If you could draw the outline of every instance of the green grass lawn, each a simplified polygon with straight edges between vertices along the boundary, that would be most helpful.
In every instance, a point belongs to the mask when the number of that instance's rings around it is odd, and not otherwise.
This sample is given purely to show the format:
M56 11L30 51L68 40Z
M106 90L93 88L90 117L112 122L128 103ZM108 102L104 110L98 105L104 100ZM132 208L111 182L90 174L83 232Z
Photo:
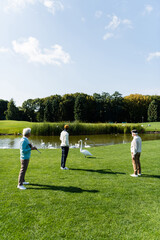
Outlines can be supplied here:
M6 120L0 120L0 133L3 134L15 134L22 133L23 128L32 127L32 123L30 122L22 121Z
M160 218L160 175L159 171L160 159L160 141L148 141L143 143L143 150L141 160L143 177L133 178L129 174L133 172L132 167L130 153L130 144L113 145L104 147L90 148L89 151L93 154L94 158L86 158L80 154L79 149L70 149L67 165L70 169L69 171L60 170L61 149L51 150L42 150L42 154L33 151L26 177L26 181L30 182L26 190L21 190L17 189L17 181L20 167L19 156L19 150L0 150L0 180L1 184L0 199L0 240L59 240L63 239L72 240L104 240L108 239L119 240L131 240L133 239L156 240L160 239L160 230L159 226Z
M145 123L141 123L141 125L143 125L145 129L145 131L160 131L160 122L149 122Z

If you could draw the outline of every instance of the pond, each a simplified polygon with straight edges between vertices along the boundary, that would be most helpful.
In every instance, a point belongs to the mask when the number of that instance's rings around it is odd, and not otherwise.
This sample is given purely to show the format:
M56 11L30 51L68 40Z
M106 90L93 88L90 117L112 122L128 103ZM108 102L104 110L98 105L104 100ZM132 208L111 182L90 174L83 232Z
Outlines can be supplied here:
M105 135L92 135L84 136L86 135L78 136L70 136L70 144L72 147L77 146L79 140L82 139L84 144L85 143L91 147L95 146L94 147L106 145L123 144L131 142L132 138L131 134L109 134ZM37 146L37 148L49 148L53 149L56 148L60 148L60 143L59 136L31 136L30 141L33 145ZM6 136L0 136L0 148L3 149L7 149L5 148L12 149L19 149L19 144L21 137L22 136L10 136L4 135ZM160 134L141 134L142 141L152 140L156 140L160 139Z

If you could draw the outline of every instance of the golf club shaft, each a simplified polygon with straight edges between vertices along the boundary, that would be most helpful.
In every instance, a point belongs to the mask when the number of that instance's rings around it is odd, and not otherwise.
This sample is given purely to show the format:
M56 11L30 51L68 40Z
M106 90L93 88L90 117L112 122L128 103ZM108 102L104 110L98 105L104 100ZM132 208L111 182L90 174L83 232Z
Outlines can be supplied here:
M40 153L41 153L37 148L36 150Z

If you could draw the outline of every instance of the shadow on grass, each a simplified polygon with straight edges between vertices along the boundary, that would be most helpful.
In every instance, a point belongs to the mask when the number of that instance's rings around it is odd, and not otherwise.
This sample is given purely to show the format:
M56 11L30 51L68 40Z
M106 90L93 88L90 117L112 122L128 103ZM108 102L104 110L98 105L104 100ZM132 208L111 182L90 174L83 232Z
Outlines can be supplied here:
M160 179L160 175L154 175L146 174L142 174L141 177L150 178L156 178Z
M119 172L115 172L110 169L105 169L107 170L103 169L99 169L95 170L91 169L83 169L69 168L71 170L82 171L93 172L103 174L116 174L114 175L119 174L124 174L124 175L127 173Z
M28 187L26 188L32 190L32 189L41 190L48 190L61 191L75 193L83 193L81 192L96 193L100 191L96 190L86 190L76 187L71 186L67 187L63 186L45 185L41 184L30 184L27 186L33 186L32 188Z

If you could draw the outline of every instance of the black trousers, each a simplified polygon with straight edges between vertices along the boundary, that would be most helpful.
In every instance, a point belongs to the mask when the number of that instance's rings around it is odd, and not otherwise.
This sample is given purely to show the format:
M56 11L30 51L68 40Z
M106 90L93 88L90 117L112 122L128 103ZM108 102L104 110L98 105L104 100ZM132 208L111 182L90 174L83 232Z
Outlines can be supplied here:
M68 155L69 149L69 147L64 146L66 147L61 147L62 151L61 163L61 167L63 167L64 169L66 161Z

